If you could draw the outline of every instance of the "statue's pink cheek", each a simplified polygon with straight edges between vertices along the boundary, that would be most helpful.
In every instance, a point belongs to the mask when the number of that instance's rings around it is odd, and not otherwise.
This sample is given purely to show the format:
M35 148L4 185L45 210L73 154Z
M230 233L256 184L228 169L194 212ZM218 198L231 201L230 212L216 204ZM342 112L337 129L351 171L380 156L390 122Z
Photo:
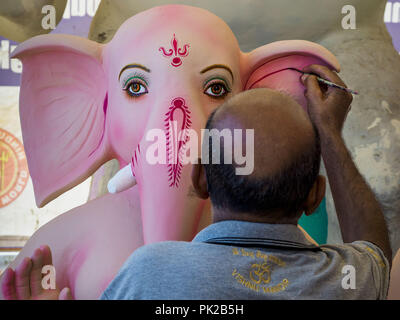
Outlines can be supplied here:
M111 126L112 138L113 138L112 140L116 142L123 140L126 135L122 125L119 121L115 121Z
M132 152L136 146L137 142L135 138L138 136L137 132L137 128L133 125L128 126L124 121L117 119L113 119L110 125L110 136L113 148L117 155L124 160L128 162L131 156L132 156Z
M110 102L110 107L108 111L108 115L107 123L110 135L111 141L115 144L128 143L130 138L132 139L133 136L137 135L141 121L137 121L141 118L141 115L134 111L132 105L123 101L116 101L114 102Z

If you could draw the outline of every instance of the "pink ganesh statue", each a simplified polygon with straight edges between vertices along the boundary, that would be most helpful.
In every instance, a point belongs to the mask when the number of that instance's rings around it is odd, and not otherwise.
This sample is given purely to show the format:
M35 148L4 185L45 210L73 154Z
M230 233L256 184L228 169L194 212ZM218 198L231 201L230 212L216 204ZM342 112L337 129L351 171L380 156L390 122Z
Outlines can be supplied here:
M219 105L233 95L250 88L265 87L281 90L291 95L305 108L304 88L299 80L300 74L291 68L301 69L310 64L321 64L339 72L339 63L329 51L317 44L299 40L275 42L259 47L248 53L241 52L236 38L226 23L213 14L203 9L180 5L168 5L153 8L135 15L123 24L110 42L104 45L79 37L64 35L41 35L22 43L13 54L23 62L23 71L20 98L20 112L24 142L38 206L43 206L90 176L103 164L112 159L117 159L122 167L132 167L136 185L123 192L104 196L63 214L38 230L32 237L11 266L17 266L40 246L46 243L51 249L59 288L69 287L75 299L97 299L130 254L144 244L167 240L179 240L190 241L199 230L210 222L210 204L191 195L191 165L183 163L181 157L189 137L185 136L186 129L191 129L199 135L209 114ZM172 163L149 163L147 155L154 142L150 137L153 131L165 133L164 151L174 147L177 155ZM168 134L172 122L176 123L175 134Z

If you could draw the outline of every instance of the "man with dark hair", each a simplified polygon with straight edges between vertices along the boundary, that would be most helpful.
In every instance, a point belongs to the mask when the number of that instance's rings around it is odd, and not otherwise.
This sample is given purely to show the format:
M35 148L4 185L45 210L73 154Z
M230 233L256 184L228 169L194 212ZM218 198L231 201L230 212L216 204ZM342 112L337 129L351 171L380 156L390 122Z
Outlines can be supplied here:
M227 123L227 118L234 119L232 108L235 112L252 113L257 117L250 118L248 123L243 123L243 114L238 115L241 126L254 128L259 150L255 155L256 165L256 171L251 175L236 175L236 165L223 162L224 148L221 146L221 158L216 165L210 157L209 164L204 164L207 180L207 189L215 209L227 209L231 212L246 213L252 213L262 216L269 212L280 210L287 218L292 217L296 219L298 214L302 214L302 206L319 175L321 154L321 149L318 131L311 124L305 113L294 100L281 93L265 89L254 89L234 97L211 114L206 125L206 130L222 129L220 119L224 118L223 125L231 126L237 123ZM265 119L270 118L272 111L284 120L293 119L296 123L302 121L305 128L282 128L282 121L265 124ZM291 145L271 143L273 141L282 141L283 134ZM213 138L211 135L207 142L212 150ZM301 138L310 140L304 144L304 148L300 148L302 144ZM289 160L283 164L281 158L287 156ZM303 132L307 132L309 136L299 137ZM272 165L278 166L270 175Z
M208 120L207 129L227 130L254 129L254 170L248 175L237 175L238 161L194 165L192 176L193 186L198 196L204 199L211 198L213 217L213 223L198 234L192 242L167 242L148 245L135 251L103 294L102 299L383 299L387 295L391 254L386 225L380 206L354 164L341 136L342 128L353 97L343 90L332 88L323 90L314 75L302 80L307 86L308 114L290 96L267 89L251 90L235 96L216 110ZM318 246L309 240L296 224L303 212L308 215L315 211L325 194L325 178L319 174L321 153L324 160L345 244ZM337 74L322 66L312 66L304 70L341 85L346 86ZM218 155L234 154L234 147L249 142L235 135L232 146L225 144ZM205 139L204 143L212 146L212 139Z

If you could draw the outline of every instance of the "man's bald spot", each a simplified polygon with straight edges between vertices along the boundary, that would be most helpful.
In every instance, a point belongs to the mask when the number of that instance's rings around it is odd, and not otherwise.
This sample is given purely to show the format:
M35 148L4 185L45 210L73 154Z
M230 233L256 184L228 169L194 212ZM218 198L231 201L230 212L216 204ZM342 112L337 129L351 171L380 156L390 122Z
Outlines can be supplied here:
M312 148L315 143L315 133L311 122L308 116L301 106L291 97L283 93L269 89L260 88L243 92L235 96L222 105L216 112L212 121L212 127L220 130L225 129L254 129L254 171L250 176L261 178L271 177L292 164L298 157L302 155L307 148ZM244 146L242 150L246 150Z

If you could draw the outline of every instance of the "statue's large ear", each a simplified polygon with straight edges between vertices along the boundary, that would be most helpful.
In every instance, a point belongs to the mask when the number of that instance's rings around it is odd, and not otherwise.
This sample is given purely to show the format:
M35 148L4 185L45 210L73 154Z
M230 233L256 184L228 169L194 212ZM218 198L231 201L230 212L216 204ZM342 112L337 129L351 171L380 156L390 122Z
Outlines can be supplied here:
M15 50L13 57L21 60L23 64L23 69L20 93L20 114L23 138L30 172L33 182L37 206L41 207L71 188L83 181L107 160L107 145L105 131L105 120L107 105L107 81L102 65L102 45L83 38L65 35L44 35L35 37L23 43Z
M249 53L243 55L244 65L242 78L245 82L244 90L263 87L283 91L289 94L299 103L305 108L307 104L304 94L305 87L300 82L301 73L288 69L293 68L300 70L309 65L314 64L318 64L326 66L335 71L339 71L340 67L339 63L333 54L322 46L311 42L299 40L291 40L287 41L279 41L260 47Z

